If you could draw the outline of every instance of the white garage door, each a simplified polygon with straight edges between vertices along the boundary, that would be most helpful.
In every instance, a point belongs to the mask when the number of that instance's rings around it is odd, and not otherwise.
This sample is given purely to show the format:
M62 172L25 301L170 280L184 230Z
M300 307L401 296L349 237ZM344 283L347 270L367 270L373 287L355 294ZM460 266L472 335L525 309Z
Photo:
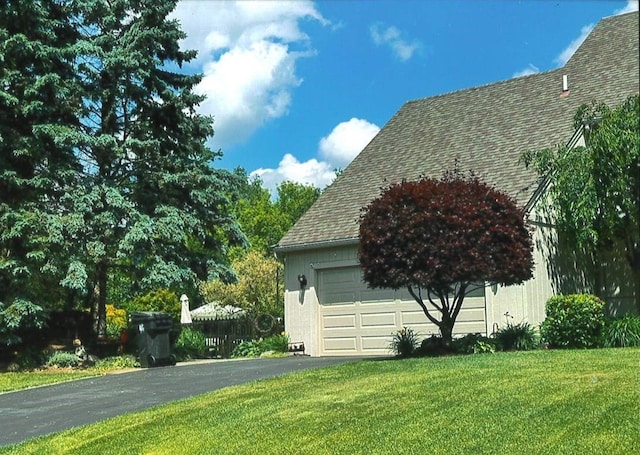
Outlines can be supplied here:
M419 306L409 295L407 291L369 289L363 281L360 267L349 267L322 269L317 271L317 289L320 306L320 343L321 355L384 355L389 354L388 346L393 333L405 326L410 327L417 331L422 338L438 332L437 327L429 322ZM466 333L485 332L484 293L474 297L468 297L455 325L456 333Z

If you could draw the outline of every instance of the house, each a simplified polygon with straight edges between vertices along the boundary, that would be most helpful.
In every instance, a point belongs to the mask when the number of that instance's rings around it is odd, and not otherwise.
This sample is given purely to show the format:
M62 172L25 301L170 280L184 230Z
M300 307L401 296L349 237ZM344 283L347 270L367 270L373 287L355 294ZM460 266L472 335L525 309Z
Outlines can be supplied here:
M390 183L424 176L440 178L444 171L452 169L456 159L461 170L472 170L484 180L514 197L519 205L526 207L529 221L534 228L534 277L520 286L490 287L466 298L453 334L477 333L490 334L508 320L517 323L523 321L536 325L544 319L544 303L553 293L581 291L586 277L567 272L576 258L561 260L556 233L539 212L537 202L545 195L539 189L539 177L519 161L523 152L553 147L560 144L580 144L582 132L573 130L573 117L581 104L597 100L613 106L639 91L638 12L602 19L565 66L559 69L441 95L407 102L400 109L278 244L276 252L285 262L285 312L286 330L293 341L303 341L310 355L387 355L391 334L404 326L411 327L424 337L437 332L407 291L369 289L363 281L358 262L358 220L360 211ZM629 295L625 289L617 289L617 297L621 306ZM558 269L563 261L569 268Z

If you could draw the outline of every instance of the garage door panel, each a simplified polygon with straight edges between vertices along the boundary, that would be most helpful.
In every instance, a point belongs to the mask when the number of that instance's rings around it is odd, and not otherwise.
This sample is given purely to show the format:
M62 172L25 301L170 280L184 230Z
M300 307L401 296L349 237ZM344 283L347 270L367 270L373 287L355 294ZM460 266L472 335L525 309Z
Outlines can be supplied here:
M323 316L323 323L322 325L324 329L333 329L337 328L354 329L356 328L356 315L352 313L350 314L327 315Z
M388 351L388 347L391 340L391 336L361 336L362 347L363 351Z
M330 351L341 352L351 352L357 350L357 341L355 335L350 337L336 337L324 338L323 343L323 350L326 352Z
M395 328L397 325L396 316L396 312L387 312L383 313L360 313L361 328L372 327L384 327Z

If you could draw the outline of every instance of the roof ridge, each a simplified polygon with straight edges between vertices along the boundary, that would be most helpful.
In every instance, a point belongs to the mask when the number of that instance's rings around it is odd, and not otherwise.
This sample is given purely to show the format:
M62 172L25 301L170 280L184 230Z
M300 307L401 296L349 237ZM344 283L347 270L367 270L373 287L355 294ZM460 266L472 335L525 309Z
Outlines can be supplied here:
M404 105L411 103L440 98L460 93L483 89L489 87L494 87L521 80L548 75L555 72L559 72L566 67L561 67L549 70L538 72L531 74L501 80L479 85L453 90L448 92L440 93L436 95L429 96L411 99L405 102Z

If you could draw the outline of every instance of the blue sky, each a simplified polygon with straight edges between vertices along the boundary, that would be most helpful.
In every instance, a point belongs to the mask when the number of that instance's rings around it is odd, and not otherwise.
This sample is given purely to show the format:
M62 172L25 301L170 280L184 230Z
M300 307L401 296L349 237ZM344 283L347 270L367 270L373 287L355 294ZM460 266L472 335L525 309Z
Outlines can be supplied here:
M201 106L201 113L213 115L216 133L209 146L223 151L223 157L215 166L230 169L241 166L250 173L261 177L267 187L272 188L285 179L324 187L333 179L335 168L344 168L406 101L440 94L557 68L564 64L600 18L638 9L638 1L591 0L537 1L425 0L277 1L181 0L174 14L180 21L188 36L182 47L199 50L199 57L187 67L187 71L204 73L204 78L197 90L209 97Z

